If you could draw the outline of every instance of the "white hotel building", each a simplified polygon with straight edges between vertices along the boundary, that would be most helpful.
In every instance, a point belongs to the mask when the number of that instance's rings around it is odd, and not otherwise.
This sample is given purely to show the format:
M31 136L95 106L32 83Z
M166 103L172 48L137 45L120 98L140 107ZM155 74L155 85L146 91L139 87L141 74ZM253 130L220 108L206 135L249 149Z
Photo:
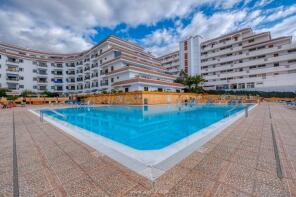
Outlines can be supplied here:
M187 38L179 43L180 50L157 58L148 53L141 47L113 36L109 37L90 49L79 53L67 54L58 54L27 49L0 42L0 88L8 88L14 94L19 94L25 90L31 90L37 92L51 91L61 94L83 94L98 93L104 91L109 91L113 89L126 92L142 90L151 91L182 91L183 85L174 82L178 74L182 69L190 75L201 74L206 81L202 84L206 90L249 90L272 91L296 91L296 44L292 42L292 37L271 38L270 32L254 33L250 27L209 40L204 40L199 36L192 36Z
M180 47L178 60L175 52L159 58L164 66L170 63L173 58L175 62L179 61L179 65L173 65L180 70L182 69L190 75L201 74L206 80L203 85L205 89L214 90L238 90L281 91L296 91L296 44L292 42L292 37L288 36L275 38L271 37L270 32L254 33L250 27L209 40L204 40L199 36L190 37L180 42Z
M176 77L168 73L158 60L150 54L145 52L143 48L136 45L113 36L110 36L95 46L88 50L80 53L66 54L58 54L27 49L0 42L0 88L7 88L15 94L19 94L25 90L40 92L48 91L63 94L97 93L114 89L125 92L141 90L158 91L180 91L184 86L173 82Z

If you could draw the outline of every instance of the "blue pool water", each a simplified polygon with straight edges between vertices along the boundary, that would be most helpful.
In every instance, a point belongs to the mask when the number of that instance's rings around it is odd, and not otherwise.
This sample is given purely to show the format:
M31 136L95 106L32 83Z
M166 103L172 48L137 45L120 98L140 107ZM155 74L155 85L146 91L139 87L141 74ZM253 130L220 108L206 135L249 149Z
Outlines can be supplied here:
M242 110L247 106L243 105L222 105L209 104L205 105L195 105L191 106L167 105L143 106L111 106L89 107L68 108L58 109L54 111L48 110L42 110L43 113L58 119L100 135L117 142L138 150L158 150L176 142L217 122L228 116L236 113Z

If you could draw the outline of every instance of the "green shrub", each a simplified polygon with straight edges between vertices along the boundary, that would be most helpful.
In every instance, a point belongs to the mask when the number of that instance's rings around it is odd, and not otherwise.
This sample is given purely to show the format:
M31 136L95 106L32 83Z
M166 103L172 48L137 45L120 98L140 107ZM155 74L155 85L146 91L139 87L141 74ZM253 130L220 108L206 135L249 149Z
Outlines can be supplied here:
M6 93L10 91L8 89L0 88L0 97L5 97L8 95Z
M58 93L48 92L50 91L45 91L41 94L47 97L57 97L60 95Z

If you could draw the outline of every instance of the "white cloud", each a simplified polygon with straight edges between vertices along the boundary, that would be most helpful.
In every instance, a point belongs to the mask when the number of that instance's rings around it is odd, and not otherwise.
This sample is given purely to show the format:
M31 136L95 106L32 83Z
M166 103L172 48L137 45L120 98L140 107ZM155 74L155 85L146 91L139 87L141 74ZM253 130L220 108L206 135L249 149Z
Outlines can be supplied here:
M151 47L154 44L151 51L156 55L163 55L166 51L169 52L176 50L176 48L171 46L178 46L173 42L177 42L188 36L193 35L200 35L206 39L213 38L241 28L250 27L257 31L271 31L273 36L292 36L296 37L296 14L294 10L296 9L296 4L286 8L282 6L275 9L274 8L267 10L255 9L251 10L247 8L237 11L223 11L217 12L210 16L206 16L204 13L200 12L195 13L191 21L187 26L183 26L178 20L175 24L175 31L165 29L154 32L150 35L148 35L143 39L146 44L148 39ZM165 40L163 39L157 39L160 35L167 38L166 42L159 43L159 40ZM272 1L264 1L257 5L264 6ZM280 20L279 23L270 24L271 20Z
M37 49L61 52L70 52L82 50L92 45L90 37L96 33L95 27L105 27L112 28L124 22L129 27L135 27L139 25L152 25L163 19L171 19L184 17L191 13L196 6L207 4L222 7L231 6L241 0L230 0L226 1L218 0L205 0L201 1L191 0L151 0L147 1L129 0L90 0L86 1L82 0L50 0L46 1L34 0L11 0L0 5L0 40L20 45Z
M277 24L269 28L260 29L263 31L271 31L273 36L293 36L295 40L296 34L296 15L294 16L292 16L285 19L280 23Z
M0 31L0 36L1 40L7 42L30 48L37 49L59 52L78 51L86 49L92 46L91 44L83 38L81 34L78 34L65 28L65 29L58 26L46 24L39 24L27 16L21 13L11 12L0 10L0 22L1 26Z
M284 7L282 6L276 9L272 10L272 12L267 18L266 16L266 21L273 21L284 18L288 16L290 16L294 14L296 14L296 4L288 7Z
M121 31L127 31L131 28L141 25L152 26L158 22L167 19L175 21L175 26L170 28L165 27L157 30L138 42L142 44L156 54L159 54L177 49L178 44L178 40L190 35L200 34L208 38L217 36L242 27L250 26L256 29L266 21L282 20L295 14L296 5L287 8L282 6L276 9L272 9L268 12L257 8L237 10L234 8L238 3L249 4L250 0L154 0L145 1L133 0L90 0L86 1L82 0L50 0L46 1L34 0L10 0L0 4L0 40L31 48L59 52L73 52L86 49L93 45L91 37L97 33L96 28L104 27L113 28L122 23L126 24L126 28ZM210 6L221 11L208 16L197 10L198 6ZM272 0L262 0L257 3L258 8L269 4ZM190 23L185 26L182 22L183 18L192 17Z
M238 12L220 12L213 15L209 17L205 16L202 12L197 12L193 17L190 24L184 27L178 22L179 26L175 29L163 29L154 31L152 34L146 36L142 41L143 44L147 46L149 50L156 55L162 55L166 53L174 51L178 49L178 42L183 39L189 36L194 35L200 35L205 38L211 38L237 29L239 24L246 16L246 11L240 11Z

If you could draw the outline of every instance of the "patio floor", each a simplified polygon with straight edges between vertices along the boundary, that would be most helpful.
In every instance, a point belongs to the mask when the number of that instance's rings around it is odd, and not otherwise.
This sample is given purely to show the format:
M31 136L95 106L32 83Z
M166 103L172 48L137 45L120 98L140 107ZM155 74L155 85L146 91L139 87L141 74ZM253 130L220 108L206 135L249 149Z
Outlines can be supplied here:
M283 105L262 103L249 113L249 118L242 118L226 129L217 136L156 180L152 182L133 172L90 147L82 143L46 122L40 122L38 117L29 112L24 108L0 110L0 196L13 196L13 190L21 196L296 196L296 110L292 110ZM15 125L15 145L13 141L13 112ZM13 161L14 144L17 158ZM276 152L280 156L278 161L275 156Z

